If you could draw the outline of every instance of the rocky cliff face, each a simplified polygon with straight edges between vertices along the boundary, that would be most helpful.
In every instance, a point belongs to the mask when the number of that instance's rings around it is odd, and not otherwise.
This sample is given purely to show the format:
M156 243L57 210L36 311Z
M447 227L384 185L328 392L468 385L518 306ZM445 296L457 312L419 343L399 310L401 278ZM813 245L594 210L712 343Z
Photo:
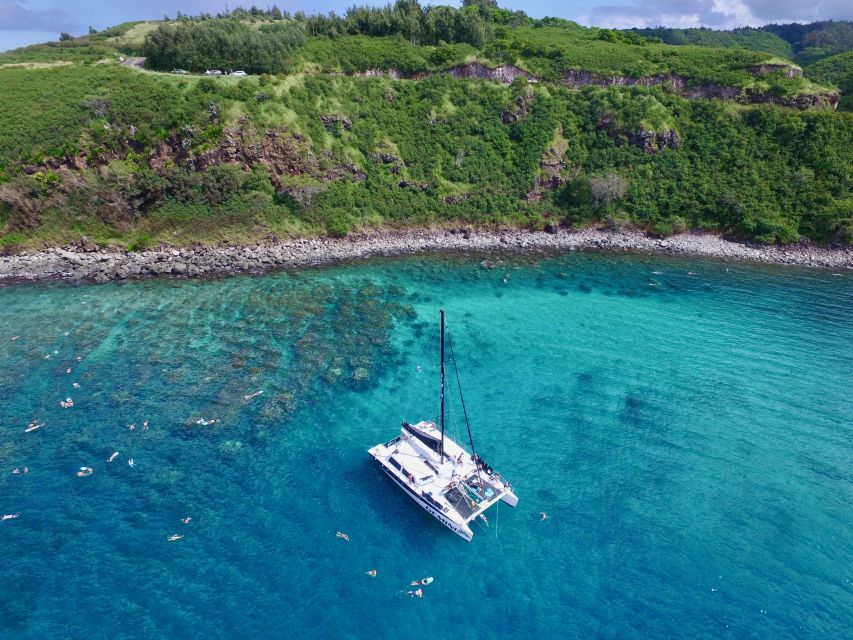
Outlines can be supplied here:
M672 130L658 132L647 130L637 130L639 131L628 132L626 136L629 144L636 146L646 153L656 153L667 148L678 148L680 145L680 139L676 131Z
M543 154L539 164L539 173L533 180L531 188L525 196L526 202L536 202L542 200L546 193L557 189L566 182L565 175L568 169L565 154L567 143L562 137L562 128L559 128L556 138Z
M513 65L506 64L495 67L489 67L480 63L466 63L451 67L440 72L459 78L475 78L492 80L506 84L510 84L516 77L523 77L530 82L537 82L537 78L531 74ZM373 68L360 72L354 73L352 77L384 77L396 80L421 80L434 74L427 72L404 73L395 68L383 69Z
M785 76L790 78L802 76L802 70L791 65L778 63L766 63L764 64L748 66L746 70L753 75L759 76L777 72L784 72Z
M745 89L711 83L691 84L685 76L669 73L641 77L619 76L604 76L588 71L571 69L565 72L562 83L569 88L580 88L584 86L646 86L662 86L667 87L689 99L717 99L732 100L740 103L771 104L797 108L820 108L837 109L839 94L804 94L782 97L763 91L750 88ZM766 64L749 69L757 75L787 69L786 75L792 76L801 73L798 69L784 65L776 65Z
M397 69L392 67L386 70L374 68L353 74L354 77L387 77L391 79L398 80L407 77Z
M304 203L324 187L317 186L333 180L365 180L366 174L351 162L341 163L335 160L330 152L315 154L308 139L298 134L281 130L269 130L261 136L236 127L225 131L217 148L195 153L183 132L174 132L168 139L156 143L147 155L148 166L155 173L169 180L177 167L201 173L213 166L231 164L248 173L258 165L266 167L273 189ZM14 228L31 228L40 225L42 212L51 207L64 208L73 198L79 206L81 198L86 200L84 208L102 220L123 228L128 225L169 187L130 180L117 180L111 177L110 162L124 159L131 153L144 153L129 134L122 146L88 160L82 155L72 155L62 158L50 158L42 164L23 167L23 172L37 178L48 170L55 173L56 184L46 193L39 189L36 182L0 185L0 202L11 209ZM295 187L285 177L304 176L311 178L301 187ZM93 170L100 179L94 179L92 173L83 173L85 169ZM334 126L347 126L335 119Z
M783 97L764 91L710 83L691 84L686 76L675 73L665 73L636 77L622 75L608 76L580 69L569 69L563 75L563 85L575 89L590 86L608 87L613 86L629 87L638 86L647 87L660 86L667 87L688 99L715 99L730 100L745 104L773 104L796 108L811 108L836 109L839 101L839 94L801 94ZM508 84L521 76L530 82L539 82L535 76L513 65L500 65L494 68L478 63L467 63L449 68L443 72L458 78L481 78ZM746 71L758 77L782 71L786 77L797 77L803 75L800 69L789 65L776 63L749 66ZM387 77L395 80L400 79L418 80L433 75L425 72L406 75L393 68L387 70L373 69L353 74L357 77Z
M563 78L563 84L571 88L580 88L588 85L605 87L612 86L642 86L649 87L653 86L670 85L675 89L680 91L686 88L688 84L687 78L681 75L667 73L641 77L621 76L603 76L594 72L574 69L565 71Z
M532 88L528 86L523 89L506 108L502 111L500 116L503 123L507 124L520 121L527 117L529 113L530 106L534 98L534 94Z
M348 176L358 180L364 179L366 175L351 163L337 164L327 157L317 157L312 150L310 141L302 135L282 130L269 130L258 140L239 128L233 128L225 132L219 145L214 149L194 154L179 132L175 132L166 140L156 143L152 148L147 159L149 167L157 173L165 175L171 166L184 167L193 171L204 171L212 166L224 164L236 164L246 171L259 164L265 165L269 171L274 186L280 186L279 179L284 176L310 175L320 179L334 179ZM62 158L49 158L42 165L25 167L25 172L31 175L46 168L55 170L64 169L79 171L90 166L84 156L78 155ZM137 151L129 138L122 149L98 156L94 161L94 167L107 165L110 161L125 158L130 151ZM331 116L330 122L347 127L349 120L340 116Z
M536 82L537 80L533 75L517 67L507 64L492 68L479 63L468 63L453 67L447 70L450 75L460 78L478 78L494 80L502 83L509 84L518 77L522 77L526 79L530 82Z

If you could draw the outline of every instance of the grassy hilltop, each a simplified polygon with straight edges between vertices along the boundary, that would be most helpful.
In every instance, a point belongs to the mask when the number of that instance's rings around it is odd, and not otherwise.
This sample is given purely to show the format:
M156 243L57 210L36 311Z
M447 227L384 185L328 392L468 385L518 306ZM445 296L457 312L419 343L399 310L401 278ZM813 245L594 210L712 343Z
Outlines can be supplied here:
M765 51L800 64L806 77L824 85L838 87L842 93L839 110L853 111L853 27L853 21L822 21L806 25L794 24L778 25L774 24L758 28L743 28L730 31L715 31L708 29L673 29L660 27L653 29L635 29L631 32L670 44L681 45L699 45L713 47L737 47Z
M98 244L114 243L137 249L159 242L179 244L327 233L336 235L383 226L506 223L534 227L596 223L639 226L663 235L687 228L706 228L767 242L789 242L802 236L849 243L853 234L853 115L835 109L841 88L841 109L846 108L849 83L839 82L851 59L841 38L803 69L790 59L798 54L767 38L783 38L767 30L753 46L749 40L666 44L662 35L585 28L563 19L534 20L482 0L461 8L425 7L406 0L382 9L352 8L345 17L293 15L255 10L158 22L126 23L99 33L0 53L0 249L70 242L85 234ZM248 77L198 75L207 68L247 71Z

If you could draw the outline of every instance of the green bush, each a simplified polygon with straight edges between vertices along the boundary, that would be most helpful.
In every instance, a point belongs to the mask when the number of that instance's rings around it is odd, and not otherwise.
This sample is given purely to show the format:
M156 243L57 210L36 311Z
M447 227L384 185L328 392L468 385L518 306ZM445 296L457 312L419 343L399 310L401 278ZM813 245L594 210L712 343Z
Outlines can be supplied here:
M139 252L149 250L153 245L153 240L150 235L143 233L139 233L135 238L128 246L128 251Z
M326 221L326 231L329 236L339 238L346 237L349 233L351 229L351 223L345 213L337 212Z

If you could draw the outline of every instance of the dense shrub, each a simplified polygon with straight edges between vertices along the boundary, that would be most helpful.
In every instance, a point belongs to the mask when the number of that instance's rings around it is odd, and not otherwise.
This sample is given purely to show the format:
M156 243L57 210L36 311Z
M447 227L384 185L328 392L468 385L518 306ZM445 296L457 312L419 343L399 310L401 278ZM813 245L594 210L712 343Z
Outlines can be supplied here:
M195 22L164 23L145 37L143 49L149 65L156 69L184 68L188 70L223 69L227 70L240 69L252 73L277 73L286 70L289 53L304 43L305 35L301 27L293 22L280 22L264 25L257 30L238 20L225 19Z

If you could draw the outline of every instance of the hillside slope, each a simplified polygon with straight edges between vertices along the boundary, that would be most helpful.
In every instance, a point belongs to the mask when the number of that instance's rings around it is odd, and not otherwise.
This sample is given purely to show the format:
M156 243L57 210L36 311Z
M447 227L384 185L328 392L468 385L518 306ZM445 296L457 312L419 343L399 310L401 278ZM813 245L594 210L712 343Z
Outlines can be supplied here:
M157 242L180 244L328 233L341 236L354 229L387 226L508 223L537 228L588 223L631 224L663 234L691 227L707 228L767 242L789 242L801 236L849 243L853 229L853 129L851 115L832 111L832 90L805 81L790 64L753 50L662 45L609 30L586 29L565 21L537 21L487 5L438 12L407 1L391 9L355 10L342 19L235 12L226 18L182 21L178 24L130 23L89 37L0 54L0 121L0 244L6 248L77 241L82 234L99 243L141 248ZM275 73L210 78L144 71L119 65L119 56L142 53L163 69L242 68L245 59ZM418 19L396 23L381 12L392 11Z
M737 47L769 52L781 58L791 60L802 66L806 77L820 83L838 87L842 92L842 98L838 108L847 111L851 110L849 77L850 71L848 52L853 51L853 21L822 21L809 24L773 24L758 28L745 28L728 31L716 31L704 28L690 29L655 28L651 29L631 29L630 33L660 40L665 43L675 45L700 45L710 47ZM820 64L825 58L829 60L826 64Z

